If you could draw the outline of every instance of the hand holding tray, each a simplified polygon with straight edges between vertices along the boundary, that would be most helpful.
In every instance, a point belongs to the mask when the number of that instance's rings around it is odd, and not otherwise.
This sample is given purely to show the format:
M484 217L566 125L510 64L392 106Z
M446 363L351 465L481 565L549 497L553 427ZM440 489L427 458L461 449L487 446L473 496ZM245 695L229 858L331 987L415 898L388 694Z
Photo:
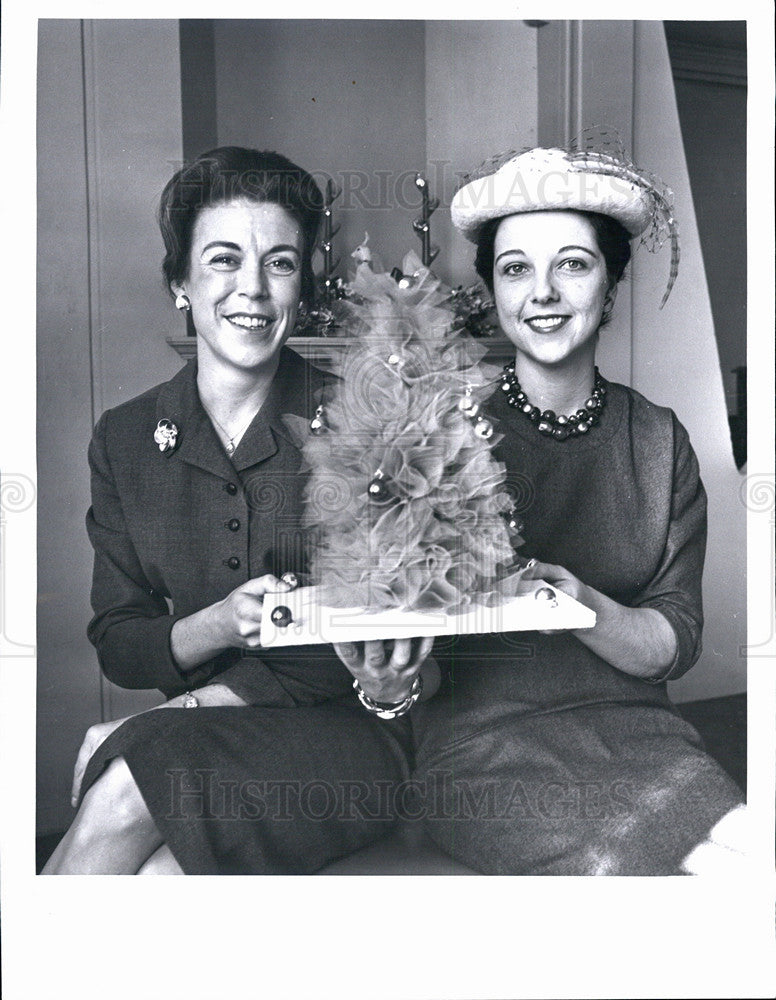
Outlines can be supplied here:
M359 608L334 608L318 603L318 587L309 587L277 594L268 593L264 598L261 628L261 646L267 648L311 644L480 633L495 633L534 630L592 629L596 622L595 613L569 596L541 581L533 581L529 592L497 606L472 605L465 612L454 615L393 610L372 612Z

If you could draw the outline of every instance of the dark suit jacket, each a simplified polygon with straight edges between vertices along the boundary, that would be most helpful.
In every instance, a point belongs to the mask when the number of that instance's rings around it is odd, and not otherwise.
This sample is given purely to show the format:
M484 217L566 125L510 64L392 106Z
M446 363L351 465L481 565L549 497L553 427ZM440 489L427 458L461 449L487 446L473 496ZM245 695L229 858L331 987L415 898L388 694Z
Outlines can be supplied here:
M170 634L175 621L220 600L242 583L265 573L305 572L304 537L300 525L305 476L300 470L301 456L280 416L285 412L310 417L322 390L324 375L285 347L270 394L229 460L201 404L196 385L196 361L189 362L173 379L107 412L99 420L88 452L92 476L92 505L87 516L87 528L95 553L92 598L94 616L87 629L106 677L123 687L161 689L168 697L217 677L251 704L278 705L312 702L347 692L351 678L328 646L313 646L258 657L233 648L184 675L178 668L171 653ZM179 431L176 449L162 454L152 436L160 418L172 419Z

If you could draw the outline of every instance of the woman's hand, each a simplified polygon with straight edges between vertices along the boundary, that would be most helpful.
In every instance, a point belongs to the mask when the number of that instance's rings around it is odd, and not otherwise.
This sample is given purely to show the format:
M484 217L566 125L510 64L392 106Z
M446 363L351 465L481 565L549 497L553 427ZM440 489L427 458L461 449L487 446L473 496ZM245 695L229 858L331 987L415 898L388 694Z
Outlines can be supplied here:
M367 695L375 701L388 704L398 704L407 697L416 677L433 646L433 638L420 638L389 641L374 640L361 643L349 643L333 644L336 653ZM428 693L424 681L424 693Z
M657 680L664 676L669 669L676 655L677 639L673 628L666 617L654 608L632 608L620 604L594 588L583 583L565 568L552 564L531 560L523 572L523 579L541 579L596 612L596 624L593 628L569 630L576 638L615 668L627 674L647 680ZM565 630L553 630L551 635Z
M263 598L267 592L284 592L292 589L291 585L268 574L261 577L250 580L236 588L222 600L187 617L176 621L172 629L170 642L173 656L179 668L183 670L191 670L229 647L256 648L260 646L260 631Z
M586 603L582 596L583 591L587 589L580 580L564 568L553 564L544 563L531 559L523 571L523 579L538 579L553 585L556 589L581 602ZM572 631L568 629L539 629L540 634L557 635Z
M71 804L75 807L78 801L83 777L89 761L104 740L124 723L135 716L128 716L123 718L93 725L87 731L79 751L75 765L71 793ZM245 701L224 684L215 682L196 689L195 695L200 707L241 707L246 705ZM186 695L179 695L148 711L167 708L182 708Z
M574 599L584 603L583 593L589 590L579 579L563 567L552 564L541 562L531 559L523 571L522 578L529 580L536 579L543 580Z
M220 621L225 647L256 648L260 645L260 630L262 615L263 598L267 592L285 592L293 589L290 585L270 574L258 578L252 579L234 590L220 602L214 606Z

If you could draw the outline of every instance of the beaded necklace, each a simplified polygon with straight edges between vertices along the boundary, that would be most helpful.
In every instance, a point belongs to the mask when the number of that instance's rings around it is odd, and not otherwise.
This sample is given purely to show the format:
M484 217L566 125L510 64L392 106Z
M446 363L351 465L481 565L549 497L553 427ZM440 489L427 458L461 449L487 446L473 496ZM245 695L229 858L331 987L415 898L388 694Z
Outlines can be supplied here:
M597 367L595 369L594 386L590 396L586 401L584 407L569 415L557 415L551 410L542 411L531 403L522 389L515 373L514 362L504 366L504 373L501 383L501 390L507 396L506 401L509 406L520 411L542 434L561 440L586 434L598 421L606 405L606 387Z

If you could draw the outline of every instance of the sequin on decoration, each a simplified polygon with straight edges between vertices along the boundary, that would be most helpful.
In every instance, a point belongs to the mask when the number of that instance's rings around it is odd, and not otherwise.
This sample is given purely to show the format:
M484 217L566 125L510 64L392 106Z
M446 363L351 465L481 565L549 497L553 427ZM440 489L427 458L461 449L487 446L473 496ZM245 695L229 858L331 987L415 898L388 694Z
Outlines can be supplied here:
M514 513L510 513L507 518L507 526L510 531L521 533L525 530L525 523Z
M551 602L551 606L557 606L557 601L555 591L549 587L540 587L535 593L535 599L547 602Z
M391 494L384 473L380 470L378 470L372 480L369 482L367 490L370 500L377 504L383 504L388 502L391 498Z
M468 394L459 401L458 406L462 413L470 418L476 417L479 412L480 408L479 404Z
M480 438L484 440L489 440L493 434L493 426L491 422L484 418L479 418L474 427L474 433Z
M280 628L285 628L293 622L293 618L291 610L285 606L277 606L272 611L270 617L273 624Z
M310 423L310 431L316 436L324 433L327 429L323 417L323 406L319 405Z

